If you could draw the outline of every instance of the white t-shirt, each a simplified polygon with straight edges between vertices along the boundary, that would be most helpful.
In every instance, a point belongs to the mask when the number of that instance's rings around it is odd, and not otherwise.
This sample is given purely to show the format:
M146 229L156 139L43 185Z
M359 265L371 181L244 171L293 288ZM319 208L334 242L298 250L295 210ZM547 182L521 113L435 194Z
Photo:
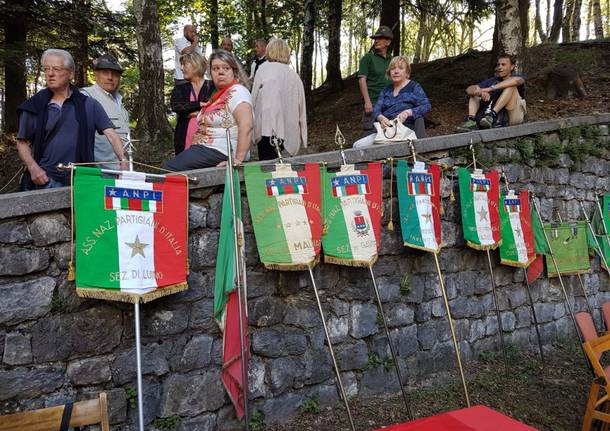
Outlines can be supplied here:
M187 47L191 46L191 42L186 39L184 36L175 40L175 79L184 79L182 71L180 65L180 61L181 51ZM202 55L202 51L198 45L195 51Z
M233 126L229 129L232 149L234 155L237 147L238 128L232 115L235 109L242 103L246 103L252 106L251 95L247 88L240 84L235 84L221 95L218 99L211 103L210 108L206 110L202 109L197 118L199 123L205 122L205 131L202 135L199 130L193 137L192 145L206 145L227 155L226 134L226 130L223 126L223 118L233 122Z

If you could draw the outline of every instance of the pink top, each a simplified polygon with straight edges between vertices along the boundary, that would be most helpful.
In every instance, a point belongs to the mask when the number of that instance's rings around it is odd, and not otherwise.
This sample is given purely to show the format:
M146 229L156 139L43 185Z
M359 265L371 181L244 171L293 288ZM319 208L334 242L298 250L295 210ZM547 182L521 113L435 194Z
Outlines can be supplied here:
M189 118L189 121L187 129L185 141L185 145L184 150L188 149L191 145L193 135L194 135L198 128L198 124L197 117L196 116ZM194 91L191 85L191 90L189 98L189 102L197 102L198 100L197 96Z

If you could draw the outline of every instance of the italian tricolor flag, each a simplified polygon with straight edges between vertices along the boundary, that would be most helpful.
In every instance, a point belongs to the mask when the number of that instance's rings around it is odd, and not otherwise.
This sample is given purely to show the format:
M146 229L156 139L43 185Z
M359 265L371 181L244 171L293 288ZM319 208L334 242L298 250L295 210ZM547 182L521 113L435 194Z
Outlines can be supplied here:
M496 249L501 243L499 212L498 206L499 200L499 175L497 171L490 171L486 173L476 168L472 174L465 168L460 168L458 172L463 234L468 246L480 250Z
M315 163L308 163L297 168L288 164L276 164L274 169L269 172L262 170L260 166L244 166L244 174L247 194L258 251L261 261L267 268L285 270L302 270L314 266L319 258L321 239L320 167ZM276 195L268 193L268 184L271 179L287 182L290 178L301 185L301 189L295 187L291 192Z
M404 244L406 246L436 253L440 251L441 245L441 232L440 209L441 205L440 194L440 181L441 171L440 166L433 164L426 164L422 162L417 162L411 167L406 161L400 160L397 163L397 185L401 227Z
M178 175L166 176L164 180L152 182L146 181L146 173L124 172L118 179L104 176L99 168L76 167L74 189L76 272L76 289L109 289L141 294L169 286L186 285L187 265L187 216L188 194L186 178Z
M353 165L342 165L339 171L333 172L323 167L322 185L323 189L323 217L324 229L322 239L322 244L326 263L354 266L370 266L376 261L380 244L382 205L382 171L380 162L374 162L367 165L362 169L358 169Z
M502 242L500 248L501 263L506 265L520 267L527 267L535 260L534 235L533 237L528 191L524 190L518 196L512 191L501 197L500 213Z

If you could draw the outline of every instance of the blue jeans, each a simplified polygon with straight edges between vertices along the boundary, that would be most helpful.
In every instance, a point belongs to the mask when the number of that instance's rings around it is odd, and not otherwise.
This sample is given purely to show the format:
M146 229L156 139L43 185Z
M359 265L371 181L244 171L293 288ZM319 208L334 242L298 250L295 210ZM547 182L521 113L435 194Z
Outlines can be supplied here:
M50 177L47 178L49 178L49 182L45 184L41 185L35 185L34 190L45 189L58 188L62 187L66 187L69 186L65 184Z

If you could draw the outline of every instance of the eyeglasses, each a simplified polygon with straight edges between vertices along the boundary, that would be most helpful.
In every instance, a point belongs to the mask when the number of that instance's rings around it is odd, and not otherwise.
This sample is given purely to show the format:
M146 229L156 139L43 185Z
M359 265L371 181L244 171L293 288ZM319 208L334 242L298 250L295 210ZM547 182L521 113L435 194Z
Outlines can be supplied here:
M52 72L57 73L67 70L65 67L51 66L47 66L43 67L44 74L48 74Z

